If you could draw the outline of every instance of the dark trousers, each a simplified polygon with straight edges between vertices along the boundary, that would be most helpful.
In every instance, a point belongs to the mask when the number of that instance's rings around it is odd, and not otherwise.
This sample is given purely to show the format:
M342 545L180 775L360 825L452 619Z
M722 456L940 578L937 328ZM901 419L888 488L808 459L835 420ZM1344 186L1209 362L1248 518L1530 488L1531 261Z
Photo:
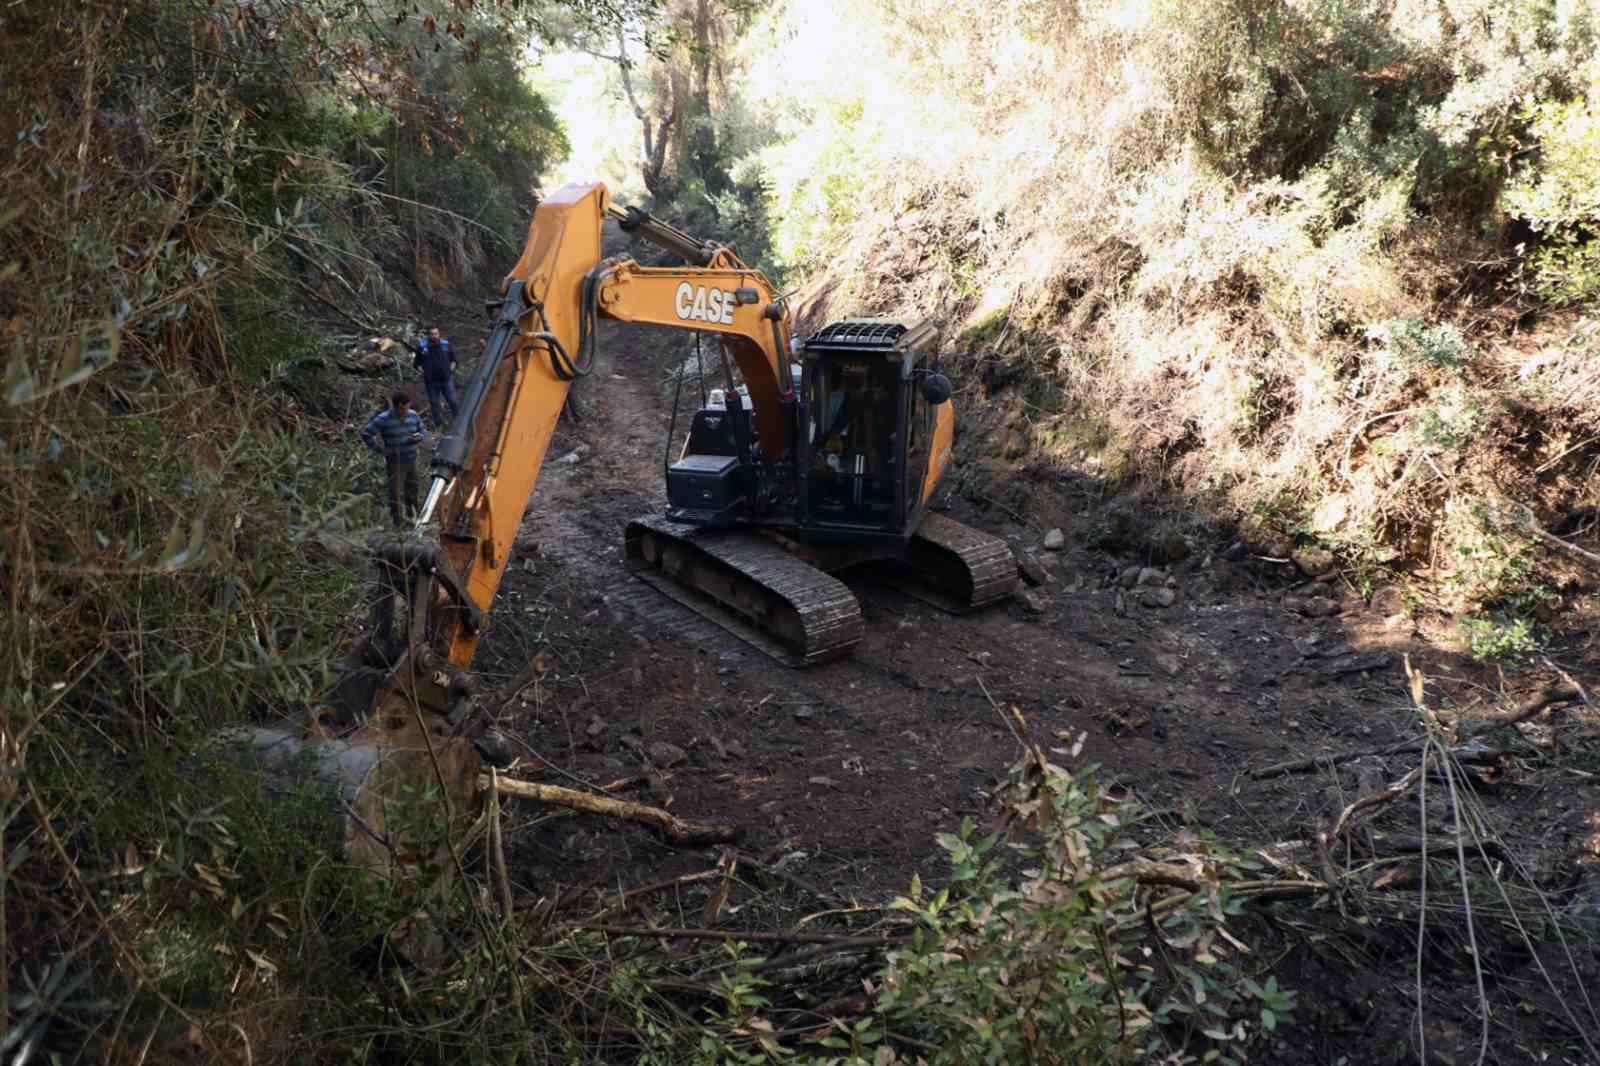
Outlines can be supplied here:
M400 527L415 516L418 509L419 486L415 456L406 460L390 454L386 458L387 490L389 507L394 525Z
M431 417L436 430L447 428L449 424L446 419L453 420L457 410L457 398L453 378L438 382L432 381L425 382L425 388L430 407Z

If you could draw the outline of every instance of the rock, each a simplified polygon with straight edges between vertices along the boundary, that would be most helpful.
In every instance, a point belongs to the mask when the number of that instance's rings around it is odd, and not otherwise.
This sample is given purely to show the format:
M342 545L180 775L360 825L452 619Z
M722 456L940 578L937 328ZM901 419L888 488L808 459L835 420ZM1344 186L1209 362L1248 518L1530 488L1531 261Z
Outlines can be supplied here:
M1178 656L1167 653L1157 653L1151 657L1151 664L1169 676L1177 676L1182 671L1182 663Z
M808 721L814 718L816 714L815 710L806 704L796 708L792 713L792 717L797 721Z
M1024 550L1019 550L1013 553L1017 561L1019 573L1025 582L1034 586L1040 586L1054 581L1054 577L1046 567L1031 553Z
M1136 577L1136 585L1143 587L1153 587L1166 585L1166 575L1162 570L1152 567L1146 567L1140 569Z
M1007 459L1018 459L1027 453L1029 439L1026 433L1015 430L1008 430L1005 434L1001 448L1002 456Z
M1036 592L1030 589L1019 589L1016 594L1017 599L1026 614L1032 617L1041 617L1045 612L1045 605L1041 596Z
M1373 593L1371 604L1373 611L1386 618L1395 615L1404 613L1406 605L1404 592L1398 585L1388 585L1378 589Z
M1059 528L1053 528L1045 534L1043 541L1043 548L1048 551L1061 551L1065 546L1066 541L1063 531Z
M1118 583L1121 588L1133 588L1138 582L1139 576L1142 568L1135 566L1130 566L1122 571L1118 578Z
M1177 594L1173 589L1162 587L1157 588L1146 588L1140 597L1140 601L1144 606L1154 608L1169 608L1176 602Z
M503 769L512 765L517 758L511 740L499 729L491 727L473 741L474 746L485 762L492 766Z
M597 715L593 715L585 728L585 732L588 737L592 739L600 737L605 734L607 727L606 723Z
M646 750L651 762L661 768L670 768L686 762L688 757L686 750L665 741L656 741L649 744Z
M1339 613L1339 606L1337 602L1325 596L1312 596L1301 602L1301 612L1310 617L1328 617Z
M570 452L555 461L559 463L569 465L575 465L580 461L587 450L587 445L579 444Z
M1308 546L1294 551L1291 556L1296 566L1308 577L1318 577L1331 572L1335 567L1337 560L1333 553L1327 549L1315 546Z
M724 745L729 756L736 759L744 759L746 755L746 751L741 742L735 739L728 741Z

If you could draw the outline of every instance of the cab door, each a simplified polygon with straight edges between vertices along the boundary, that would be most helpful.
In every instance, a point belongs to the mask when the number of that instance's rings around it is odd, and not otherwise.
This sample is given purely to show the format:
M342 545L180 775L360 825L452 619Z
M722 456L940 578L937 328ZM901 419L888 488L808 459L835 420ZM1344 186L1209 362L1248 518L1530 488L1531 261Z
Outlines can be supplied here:
M920 387L921 373L925 368L919 359L909 372L903 376L901 409L904 413L905 432L901 435L904 442L901 483L896 491L901 502L900 517L902 528L919 510L922 502L920 489L925 478L931 449L932 433L931 409Z

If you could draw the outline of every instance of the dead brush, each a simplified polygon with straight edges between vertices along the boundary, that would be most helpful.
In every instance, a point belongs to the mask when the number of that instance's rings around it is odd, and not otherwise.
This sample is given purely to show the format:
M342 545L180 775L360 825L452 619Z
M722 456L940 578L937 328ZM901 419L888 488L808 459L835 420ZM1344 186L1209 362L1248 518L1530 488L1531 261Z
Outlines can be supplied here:
M262 878L238 845L247 802L237 788L197 795L191 758L217 725L268 719L302 706L330 680L344 623L361 605L360 578L337 533L352 529L352 451L331 448L280 390L259 386L282 356L266 330L241 347L230 336L240 291L282 279L285 246L309 239L303 216L252 213L240 157L261 149L238 136L249 105L214 87L232 84L238 56L218 48L169 49L164 35L206 30L207 9L155 4L55 12L32 6L6 14L5 149L0 168L9 193L0 258L0 333L7 365L0 410L0 563L5 591L0 677L0 1012L27 1053L135 1057L187 1030L196 1050L224 1046L252 1026L207 1005L203 996L277 971L287 917L306 917L298 887Z

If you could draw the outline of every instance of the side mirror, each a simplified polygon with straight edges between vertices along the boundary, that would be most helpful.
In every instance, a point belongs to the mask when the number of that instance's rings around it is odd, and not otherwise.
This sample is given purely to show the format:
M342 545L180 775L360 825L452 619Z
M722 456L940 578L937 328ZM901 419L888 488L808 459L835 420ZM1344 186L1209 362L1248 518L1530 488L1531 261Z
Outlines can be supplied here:
M947 402L952 395L953 387L949 378L941 373L928 373L923 377L922 390L923 396L930 405L936 406Z

